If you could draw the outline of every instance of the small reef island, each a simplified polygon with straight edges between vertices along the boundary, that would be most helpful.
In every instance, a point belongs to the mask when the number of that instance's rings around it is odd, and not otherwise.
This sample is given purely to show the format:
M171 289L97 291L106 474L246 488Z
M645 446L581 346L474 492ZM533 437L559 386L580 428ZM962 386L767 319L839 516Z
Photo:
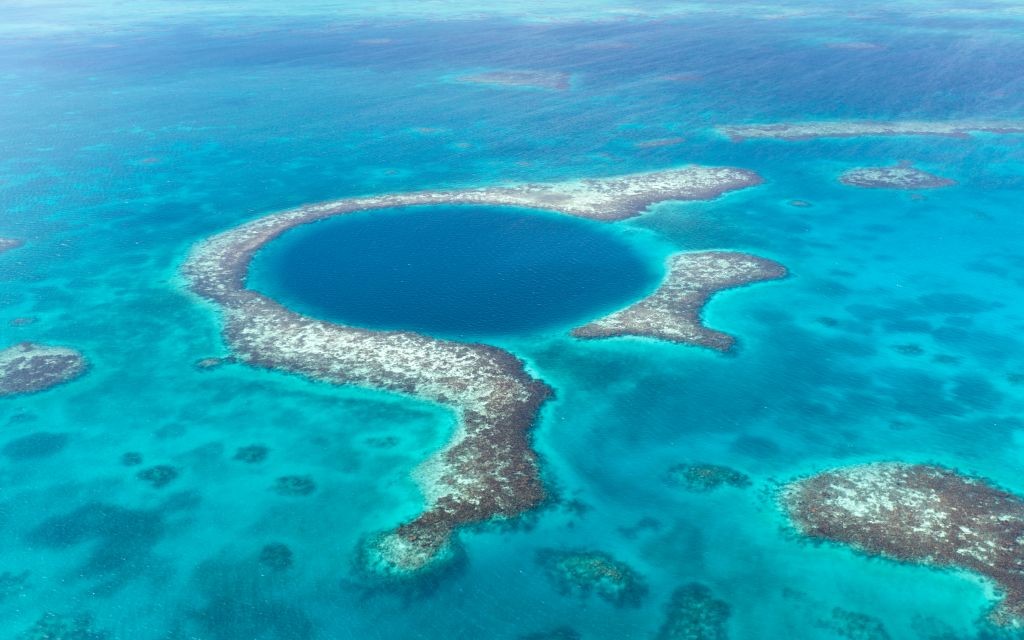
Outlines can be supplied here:
M386 576L400 576L423 570L454 554L452 536L458 526L516 516L540 504L546 495L528 433L551 389L526 371L523 363L512 354L492 346L448 341L408 331L376 331L326 322L297 313L245 286L251 260L262 247L291 228L334 216L363 211L432 204L484 204L536 208L601 221L616 221L639 215L652 203L668 200L704 200L763 182L756 173L738 168L690 166L674 170L556 183L359 197L309 205L263 217L202 241L193 249L182 270L192 292L214 303L222 311L224 336L235 357L251 365L282 370L337 384L350 384L406 394L452 407L458 415L458 429L449 442L414 472L428 505L417 518L370 540L361 554L368 569ZM644 313L627 311L605 334L626 331L721 349L732 343L728 338L699 328L699 306L717 289L782 276L782 266L743 254L712 252L675 260L665 284L643 305Z
M839 120L762 124L717 126L718 132L736 142L753 139L800 140L822 138L843 138L873 136L921 136L966 137L973 133L1011 134L1024 132L1024 120L960 120L938 121L880 121Z
M852 466L829 471L794 481L783 488L780 497L782 507L800 533L811 538L846 544L860 551L910 563L966 569L990 579L1002 590L1002 599L988 617L997 625L1019 627L1024 624L1024 499L996 487L985 479L963 475L951 469L933 465L886 462Z
M22 343L0 350L0 397L4 396L38 392L51 388L80 376L87 368L86 360L80 352L71 348L27 343Z
M910 190L939 188L951 186L957 183L953 180L932 174L913 167L910 163L904 162L897 165L888 167L864 167L852 169L843 173L839 178L840 182L849 186L865 188Z

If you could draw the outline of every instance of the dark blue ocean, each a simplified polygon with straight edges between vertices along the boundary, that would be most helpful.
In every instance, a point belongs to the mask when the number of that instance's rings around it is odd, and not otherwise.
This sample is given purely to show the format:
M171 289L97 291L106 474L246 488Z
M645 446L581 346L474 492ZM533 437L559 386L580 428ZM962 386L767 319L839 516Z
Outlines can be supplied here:
M513 335L583 323L617 310L655 290L664 273L607 224L570 218L556 213L507 207L437 205L368 212L343 216L295 229L261 252L250 273L249 286L308 315L348 325L379 329L400 329L456 339L475 340L500 334Z
M729 142L714 125L791 120L1024 118L1024 6L1017 2L711 3L522 3L493 9L461 2L368 4L143 2L130 4L14 0L0 5L0 236L25 239L24 246L0 255L0 348L23 341L74 346L90 360L86 375L50 391L0 400L0 639L219 640L655 638L674 588L698 581L729 605L727 636L734 639L977 639L998 637L982 623L994 588L975 576L875 559L795 537L773 500L778 483L828 468L871 460L931 461L982 475L1024 495L1024 134ZM357 567L359 543L416 515L424 502L410 472L448 439L456 425L451 410L403 396L332 385L236 364L197 369L197 360L228 355L215 309L187 292L178 270L195 242L272 211L347 196L598 177L690 164L739 166L760 172L766 183L710 202L660 203L643 216L611 225L520 209L443 207L356 214L289 231L257 256L250 284L297 309L329 320L489 342L512 351L555 390L533 432L552 504L515 522L480 526L460 533L461 561L414 584L367 584ZM739 338L731 355L642 339L575 341L568 329L640 298L656 286L669 253L705 249L748 251L786 264L790 278L719 294L705 311L706 322ZM630 566L648 587L635 608L558 589L537 559L540 549L601 551ZM836 178L849 168L904 162L957 181L957 186L919 193L846 187ZM692 461L726 465L750 476L752 486L692 494L665 480L671 466ZM565 91L457 82L464 73L521 69L569 74ZM313 491L287 496L274 489L281 476L309 476ZM178 475L162 485L137 476L156 464L173 467ZM61 617L67 628L44 636L39 622Z

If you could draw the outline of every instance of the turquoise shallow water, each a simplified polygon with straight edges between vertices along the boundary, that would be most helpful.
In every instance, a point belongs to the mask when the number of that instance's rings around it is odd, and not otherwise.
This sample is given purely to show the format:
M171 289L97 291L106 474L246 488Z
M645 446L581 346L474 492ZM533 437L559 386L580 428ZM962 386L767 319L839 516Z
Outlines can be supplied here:
M840 117L915 118L1024 116L1020 22L996 4L864 6L860 17L823 14L811 4L782 3L758 11L622 17L622 13L526 20L513 16L323 15L324 6L247 18L194 11L151 23L129 14L47 25L47 14L19 10L0 48L0 235L26 239L25 246L0 256L0 333L5 344L27 340L75 346L92 362L82 379L42 394L0 400L0 570L0 636L17 638L46 612L92 615L94 628L118 639L507 638L564 627L593 639L653 638L673 588L697 580L730 603L730 638L843 638L831 625L836 607L877 617L892 638L994 638L979 624L992 590L973 577L868 559L840 548L808 545L792 536L771 500L776 483L835 465L881 459L937 462L983 474L1022 494L1024 327L1021 196L1024 180L1024 135L730 143L708 129L716 123ZM739 348L728 355L636 339L578 342L562 324L492 336L556 389L534 432L549 488L560 501L512 526L490 525L462 534L463 561L421 585L368 585L353 566L361 540L416 515L423 502L410 474L456 427L449 410L400 396L332 386L234 364L200 371L197 359L226 355L214 310L185 292L177 270L194 242L267 212L350 195L576 178L672 167L691 162L743 166L764 175L766 184L707 203L666 203L606 230L652 266L673 251L711 248L747 251L785 263L791 278L719 295L705 311L708 324L739 336ZM559 593L535 561L538 549L602 550L631 565L647 581L648 593L635 609ZM848 168L906 161L959 182L955 187L920 194L855 189L835 181ZM752 487L691 495L663 481L669 466L694 461L726 464L751 476ZM562 71L573 77L566 92L451 83L459 73L506 68ZM291 549L292 565L281 571L259 561L262 548L275 542ZM281 476L309 476L315 487L306 495L281 495L274 486ZM180 474L160 489L137 477L138 470L166 464ZM239 447L266 446L262 463L235 459ZM126 452L141 454L141 466L124 466ZM851 41L873 43L877 48L836 48Z

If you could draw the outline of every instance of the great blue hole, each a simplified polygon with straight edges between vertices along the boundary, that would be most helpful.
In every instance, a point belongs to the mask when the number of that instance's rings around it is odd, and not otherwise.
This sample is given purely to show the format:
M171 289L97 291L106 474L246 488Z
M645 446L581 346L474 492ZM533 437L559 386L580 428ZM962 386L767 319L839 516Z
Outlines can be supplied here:
M409 330L444 337L467 338L521 334L583 322L630 303L655 287L660 274L657 267L610 225L541 210L509 207L464 205L433 205L355 212L291 229L262 249L253 261L248 286L297 311L316 318L364 328Z

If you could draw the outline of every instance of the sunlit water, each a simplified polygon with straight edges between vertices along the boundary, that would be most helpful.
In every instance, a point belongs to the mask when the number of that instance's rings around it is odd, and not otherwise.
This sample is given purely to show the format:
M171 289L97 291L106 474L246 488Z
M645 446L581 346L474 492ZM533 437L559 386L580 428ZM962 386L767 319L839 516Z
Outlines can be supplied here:
M814 118L1024 117L1024 29L994 4L956 13L871 10L863 16L797 15L792 3L773 20L767 10L608 20L519 21L512 16L431 20L428 15L325 18L300 11L244 20L194 11L141 24L107 14L94 28L83 19L56 34L26 8L0 44L0 235L25 238L26 246L0 256L0 333L5 344L27 340L80 347L92 364L84 378L42 394L0 400L0 546L0 636L17 638L47 612L92 615L94 629L116 639L509 638L568 626L585 639L651 638L674 587L697 580L730 604L733 638L835 638L834 608L873 615L893 638L975 637L990 589L972 577L876 560L794 538L772 501L775 483L835 465L879 459L939 462L983 474L1023 494L1024 265L1021 261L1024 136L732 143L709 130L712 124ZM557 390L534 431L549 488L562 501L511 526L487 526L463 533L464 561L422 587L369 587L353 566L361 540L416 515L423 500L409 473L452 434L454 416L443 408L393 395L332 386L237 364L201 371L195 361L226 354L213 309L185 292L177 271L193 243L269 211L351 195L578 178L672 167L691 162L742 166L762 173L767 184L708 203L667 203L634 220L591 231L592 222L568 221L557 233L601 233L640 276L612 275L624 287L554 318L486 332ZM731 356L639 339L579 342L566 335L572 322L643 294L672 250L741 249L783 262L791 278L719 295L706 311L707 322L740 338ZM534 558L547 548L602 550L631 565L650 587L639 608L558 593ZM835 181L845 169L905 161L960 182L922 195L850 188ZM689 460L725 464L750 475L754 486L692 495L664 481L668 467ZM562 71L573 76L566 92L452 83L460 73L506 68ZM315 488L304 496L274 490L281 476L309 476ZM171 465L179 475L159 488L136 474L155 465ZM267 447L262 462L237 450L255 445ZM568 255L557 251L556 273L566 274ZM140 454L141 465L125 466L126 452Z

